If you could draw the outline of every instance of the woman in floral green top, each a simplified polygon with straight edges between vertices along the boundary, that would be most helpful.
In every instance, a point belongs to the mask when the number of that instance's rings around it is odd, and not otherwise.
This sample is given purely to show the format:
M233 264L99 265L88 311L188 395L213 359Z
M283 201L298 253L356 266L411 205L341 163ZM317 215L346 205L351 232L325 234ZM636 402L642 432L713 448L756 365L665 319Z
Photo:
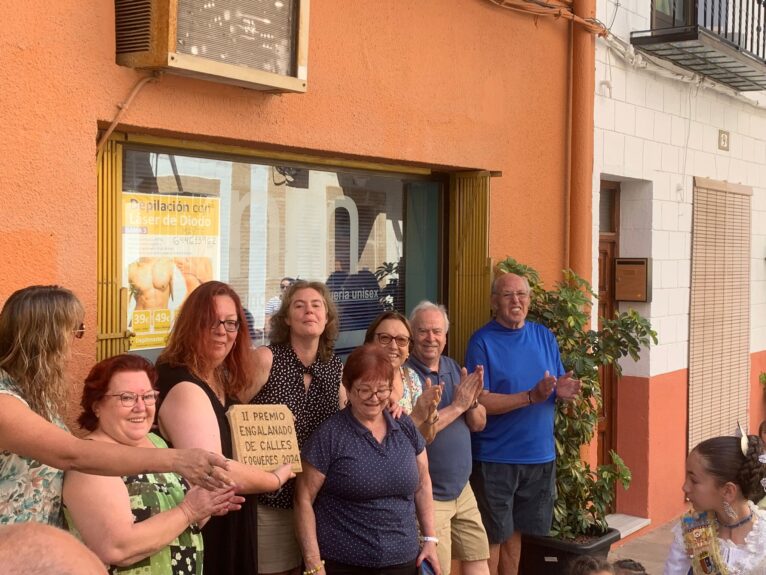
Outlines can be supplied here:
M199 529L213 515L222 515L231 510L238 510L244 498L235 496L233 486L210 491L197 487L188 489L181 477L172 473L147 473L116 478L69 471L65 475L63 495L68 525L77 531L83 540L110 568L110 574L201 575L203 562L203 544ZM91 432L85 437L97 442L161 449L167 447L163 440L149 431L154 420L158 393L154 388L157 376L154 366L138 355L120 355L106 359L94 366L86 379L81 404L84 409L77 422Z
M115 476L142 472L147 469L177 472L196 484L211 488L222 486L226 480L224 457L201 450L138 449L78 439L68 432L60 419L68 391L65 371L75 340L84 338L83 307L71 291L57 286L33 286L13 292L0 313L0 524L34 521L61 526L61 493L63 470L72 469Z

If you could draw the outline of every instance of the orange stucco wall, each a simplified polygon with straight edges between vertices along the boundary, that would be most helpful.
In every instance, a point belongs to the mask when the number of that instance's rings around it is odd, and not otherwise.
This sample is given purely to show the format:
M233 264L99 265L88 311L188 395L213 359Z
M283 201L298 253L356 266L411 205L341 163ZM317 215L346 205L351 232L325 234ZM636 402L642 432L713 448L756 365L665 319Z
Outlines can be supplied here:
M684 480L687 436L687 369L647 378L625 376L619 380L617 423L617 450L631 469L633 477L632 485L627 492L618 488L617 511L623 513L652 519L652 527L656 527L679 515L684 509L684 498L681 487Z
M494 259L510 255L536 266L549 281L557 278L563 266L568 42L567 21L530 17L496 7L487 0L352 2L323 0L310 5L309 93L275 95L170 75L142 88L117 130L294 150L449 167L500 170L504 176L492 180L490 250ZM43 14L37 3L5 3L0 10L0 69L3 79L0 95L0 303L14 290L29 284L55 282L73 288L86 305L88 325L95 324L96 274L96 206L95 143L98 128L106 126L143 73L115 65L114 3L61 0L47 4ZM89 331L76 366L81 376L95 356L95 334Z
M758 432L758 428L761 422L766 420L766 391L758 379L760 374L766 372L766 350L751 354L750 385L751 392L750 399L750 427L749 432L754 434Z
M687 410L688 370L681 370L649 378L624 377L619 381L617 427L617 450L631 469L634 481L627 492L618 488L617 512L652 518L651 525L633 535L629 539L642 535L676 517L685 510L686 506L681 488L685 474L685 461L687 450ZM766 419L766 395L758 379L759 374L766 371L766 350L751 354L750 433L756 433L760 422Z

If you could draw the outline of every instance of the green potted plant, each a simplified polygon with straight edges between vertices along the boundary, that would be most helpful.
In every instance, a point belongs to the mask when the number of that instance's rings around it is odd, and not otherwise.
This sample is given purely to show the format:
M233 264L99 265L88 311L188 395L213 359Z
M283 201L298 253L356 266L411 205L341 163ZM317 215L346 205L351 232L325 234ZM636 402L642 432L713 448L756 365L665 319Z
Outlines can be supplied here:
M601 318L601 328L591 326L591 312L596 296L588 282L569 269L564 271L562 280L549 290L545 289L536 270L508 257L497 265L498 272L510 272L527 278L533 293L527 318L547 326L556 335L565 369L572 370L581 382L581 394L574 402L558 403L555 419L555 440L557 455L557 492L552 529L549 537L523 537L521 571L528 575L545 575L565 572L567 562L573 557L585 553L606 556L612 543L619 538L619 533L608 528L606 515L613 502L616 483L620 483L627 489L631 480L630 471L616 452L610 451L612 462L593 469L581 456L581 448L591 442L597 429L601 403L599 372L600 366L613 366L617 374L621 373L619 359L628 356L637 361L641 349L658 340L648 321L633 310L618 313L612 318Z

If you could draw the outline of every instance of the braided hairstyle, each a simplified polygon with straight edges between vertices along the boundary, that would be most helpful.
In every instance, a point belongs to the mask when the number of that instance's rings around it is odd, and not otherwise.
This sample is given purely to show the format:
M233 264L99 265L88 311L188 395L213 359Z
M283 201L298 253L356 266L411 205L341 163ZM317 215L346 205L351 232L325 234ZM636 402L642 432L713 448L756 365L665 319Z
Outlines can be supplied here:
M617 575L646 575L645 567L640 563L631 559L620 559L614 562L613 566Z
M568 575L597 575L603 573L615 574L615 570L606 559L585 555L580 555L568 564Z
M756 503L766 495L761 481L766 475L766 464L760 462L759 457L766 452L766 448L759 436L747 435L747 453L743 454L740 438L728 436L715 437L704 441L695 447L693 451L698 453L704 461L706 470L715 477L720 485L730 482L739 486L744 497Z

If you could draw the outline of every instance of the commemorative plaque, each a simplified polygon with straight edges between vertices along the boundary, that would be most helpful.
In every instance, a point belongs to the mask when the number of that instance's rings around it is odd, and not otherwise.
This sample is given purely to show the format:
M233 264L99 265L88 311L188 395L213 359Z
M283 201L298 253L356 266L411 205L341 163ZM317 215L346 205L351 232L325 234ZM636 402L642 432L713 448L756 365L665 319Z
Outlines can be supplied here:
M288 407L284 405L234 405L228 409L227 414L231 429L234 458L241 463L254 466L267 471L271 471L284 464L292 464L292 472L299 473L302 469L293 416Z

